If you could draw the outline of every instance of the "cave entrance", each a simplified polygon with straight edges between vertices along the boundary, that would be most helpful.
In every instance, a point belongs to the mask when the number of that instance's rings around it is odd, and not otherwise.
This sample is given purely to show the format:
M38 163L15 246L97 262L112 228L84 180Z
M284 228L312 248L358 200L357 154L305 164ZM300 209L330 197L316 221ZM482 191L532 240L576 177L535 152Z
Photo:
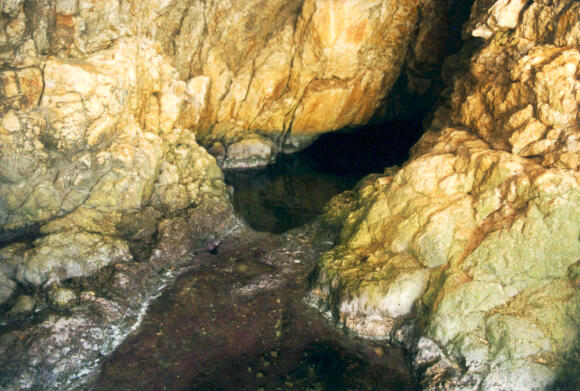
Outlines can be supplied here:
M255 230L274 233L281 233L309 222L319 215L331 197L354 186L363 177L372 173L382 173L386 167L401 165L408 159L409 150L419 139L427 122L427 116L442 96L445 86L451 84L452 75L460 71L464 65L458 60L471 57L470 53L476 50L479 44L474 38L463 41L461 37L462 26L468 19L473 1L463 1L445 0L446 13L441 20L443 30L439 63L423 64L427 69L413 66L414 60L412 51L408 56L409 66L405 67L390 94L379 109L378 117L390 119L385 122L370 124L357 129L347 129L324 134L308 148L297 153L279 156L275 163L262 169L226 171L226 182L234 188L234 206L238 214ZM428 85L422 92L408 87L421 78ZM445 63L444 61L460 51L465 51L460 56Z
M372 173L382 173L386 167L403 164L408 158L409 150L422 134L422 114L412 118L392 120L384 123L368 125L354 130L348 129L324 134L308 148L296 153L279 156L275 163L261 169L226 171L226 182L234 188L234 206L238 214L255 230L274 233L281 233L309 222L319 215L331 197L352 187L365 176Z

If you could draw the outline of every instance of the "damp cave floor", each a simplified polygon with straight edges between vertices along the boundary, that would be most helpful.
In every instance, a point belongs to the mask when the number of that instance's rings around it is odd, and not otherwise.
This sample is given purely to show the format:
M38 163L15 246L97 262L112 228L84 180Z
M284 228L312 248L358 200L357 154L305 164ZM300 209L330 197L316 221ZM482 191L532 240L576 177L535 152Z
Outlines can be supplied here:
M308 277L321 253L332 245L332 236L315 222L283 234L261 233L244 226L223 240L215 254L203 251L194 254L188 271L180 275L150 307L139 329L116 349L110 357L105 358L99 377L86 390L128 391L261 390L383 390L400 391L415 390L416 386L403 351L380 342L365 341L347 335L302 301L308 285Z

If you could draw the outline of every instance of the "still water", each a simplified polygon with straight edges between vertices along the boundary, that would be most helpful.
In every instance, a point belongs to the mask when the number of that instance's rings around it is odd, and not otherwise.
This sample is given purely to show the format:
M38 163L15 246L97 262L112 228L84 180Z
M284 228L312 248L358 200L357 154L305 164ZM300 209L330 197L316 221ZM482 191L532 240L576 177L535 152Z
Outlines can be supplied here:
M308 276L320 253L332 245L329 240L311 227L282 235L259 233L247 228L242 228L222 242L216 254L200 251L192 260L193 269L182 275L150 308L138 332L121 345L104 363L103 370L93 390L106 391L191 391L324 390L328 391L369 390L413 391L416 385L401 349L378 342L363 341L349 336L302 302L308 283ZM315 237L315 244L307 239Z
M368 126L351 132L345 131L325 134L306 150L290 155L282 155L274 164L262 169L246 170L234 170L226 172L226 182L234 187L234 205L238 214L255 230L266 232L280 233L305 224L321 213L323 208L332 196L351 188L363 177L369 174L382 172L385 167L400 165L407 160L409 150L421 132L421 120L393 121L384 124Z

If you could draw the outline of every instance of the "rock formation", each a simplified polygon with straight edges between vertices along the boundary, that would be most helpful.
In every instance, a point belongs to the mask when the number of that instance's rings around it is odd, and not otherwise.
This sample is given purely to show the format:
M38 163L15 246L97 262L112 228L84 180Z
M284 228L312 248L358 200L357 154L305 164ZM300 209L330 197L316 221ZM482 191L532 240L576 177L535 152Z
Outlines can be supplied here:
M342 227L339 244L322 257L315 282L306 299L354 334L405 344L414 355L413 364L425 390L514 390L575 389L579 381L580 335L580 177L579 173L580 101L580 9L577 1L476 1L464 33L484 40L468 61L451 58L447 65L448 82L454 86L446 101L436 112L432 125L414 148L411 160L401 168L387 169L384 175L372 176L361 182L356 190L333 199L326 216L328 222ZM457 69L460 63L468 63L464 70Z
M43 78L51 77L40 72L44 65L38 54L90 62L93 54L112 47L128 37L137 37L139 44L164 55L178 74L170 76L186 83L173 92L175 100L165 95L151 96L142 91L141 112L155 106L180 112L179 127L193 130L206 145L229 151L226 167L252 166L266 163L279 149L294 150L308 144L321 132L365 124L376 112L398 77L406 59L410 89L422 92L429 87L432 69L440 64L445 51L446 30L440 27L451 4L429 0L371 2L363 0L335 1L310 0L306 1L194 2L187 0L149 2L109 0L96 3L88 1L35 1L7 1L3 11L4 31L4 48L2 59L4 66L28 69L17 72L21 91L5 90L6 102L27 101L29 106L35 106L42 91ZM148 68L146 57L131 58L144 69ZM159 126L151 118L148 126ZM100 129L109 125L101 123Z
M283 145L287 150L303 147L321 132L367 123L381 105L407 61L420 79L422 66L437 66L443 54L440 43L445 38L437 27L449 5L430 0L402 1L228 1L13 0L0 2L0 299L1 325L35 319L29 326L0 334L0 389L70 388L84 381L102 355L112 349L138 321L146 304L167 280L165 272L196 249L216 242L236 226L221 170L214 159L197 142L198 138L216 155L225 168L265 164ZM75 315L49 313L66 309Z
M0 389L73 389L90 377L101 356L111 351L139 321L148 302L196 249L212 248L237 225L218 163L198 142L209 149L224 167L247 167L267 163L277 151L301 149L322 132L364 124L391 111L389 93L402 72L410 92L420 94L436 91L432 78L445 53L445 19L454 2L431 0L358 0L232 1L8 0L0 2L0 287L0 326L13 325L0 333ZM324 219L341 230L339 244L322 256L308 300L355 334L406 345L424 389L467 390L564 389L578 376L580 315L580 143L580 6L576 0L476 0L463 34L470 39L463 51L448 60L441 73L449 89L407 165L363 180L355 190L335 197Z

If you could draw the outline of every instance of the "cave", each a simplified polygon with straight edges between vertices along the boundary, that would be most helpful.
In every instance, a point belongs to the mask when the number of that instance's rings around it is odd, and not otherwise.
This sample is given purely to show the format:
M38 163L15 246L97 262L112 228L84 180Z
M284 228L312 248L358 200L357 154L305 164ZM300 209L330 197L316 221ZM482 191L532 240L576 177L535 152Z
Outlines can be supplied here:
M0 3L0 391L252 390L577 391L580 384L580 5L577 0L309 0L229 1L13 0Z
M278 156L273 163L264 168L253 169L229 170L225 172L226 183L233 187L233 202L236 212L255 230L279 234L307 223L311 221L322 213L324 207L333 196L350 189L366 175L382 173L385 168L402 165L408 158L408 151L419 138L422 132L422 117L417 119L394 120L354 129L350 129L324 134L308 147L298 152Z

